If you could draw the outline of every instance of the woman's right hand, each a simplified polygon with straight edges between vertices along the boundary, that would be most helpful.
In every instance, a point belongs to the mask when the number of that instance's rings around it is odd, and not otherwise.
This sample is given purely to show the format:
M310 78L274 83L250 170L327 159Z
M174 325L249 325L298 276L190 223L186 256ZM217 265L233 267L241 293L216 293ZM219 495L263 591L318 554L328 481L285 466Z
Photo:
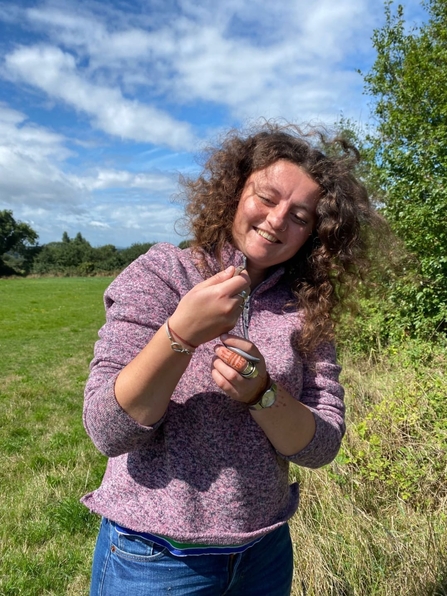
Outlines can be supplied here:
M191 345L196 346L209 341L233 329L241 313L241 307L245 301L239 294L244 291L249 293L250 285L250 278L245 270L239 275L234 276L235 266L230 266L225 270L198 284L183 297L174 313L170 318L170 326L175 333Z

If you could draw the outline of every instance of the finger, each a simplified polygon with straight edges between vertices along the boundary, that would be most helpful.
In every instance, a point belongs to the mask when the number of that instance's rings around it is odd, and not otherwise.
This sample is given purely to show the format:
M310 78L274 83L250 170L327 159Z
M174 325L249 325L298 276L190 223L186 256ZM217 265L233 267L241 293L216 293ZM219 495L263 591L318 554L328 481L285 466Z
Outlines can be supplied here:
M224 270L198 284L203 288L212 287L221 284L225 292L229 295L234 295L244 290L248 291L250 287L251 281L247 272L244 270L238 275L234 276L235 269L233 265Z
M218 370L214 367L211 372L212 377L217 386L229 396L234 399L237 399L239 396L238 392L228 379Z
M236 273L237 269L232 265L230 266L207 279L200 283L205 287L217 284L229 279L233 277L239 276L239 273Z
M246 368L247 364L247 359L223 346L218 346L215 351L219 358L226 364L238 372L242 372Z
M241 376L239 372L227 364L221 359L217 356L213 361L213 370L217 370L222 377L232 386L234 391L239 393L244 387L244 380ZM246 386L245 389L246 392Z
M212 376L217 385L228 395L233 399L242 402L247 403L255 397L266 383L267 375L260 375L254 379L242 379L236 371L224 363L219 357L213 361Z
M230 296L241 294L243 291L248 296L250 293L250 287L251 281L247 273L245 271L241 274L221 282L220 281L223 292Z
M265 373L266 367L265 359L254 344L248 340L237 336L226 333L220 336L220 338L225 347L231 351L234 351L251 363L255 365L259 375L263 375Z

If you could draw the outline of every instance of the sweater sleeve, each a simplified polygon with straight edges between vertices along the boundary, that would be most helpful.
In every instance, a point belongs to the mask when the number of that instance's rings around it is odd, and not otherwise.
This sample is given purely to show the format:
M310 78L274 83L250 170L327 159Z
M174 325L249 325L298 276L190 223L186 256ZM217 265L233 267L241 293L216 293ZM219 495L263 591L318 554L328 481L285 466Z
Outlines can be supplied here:
M114 387L118 374L147 344L169 316L173 313L181 297L188 289L186 281L187 276L174 248L169 245L158 244L147 253L140 257L119 275L106 290L104 297L106 312L106 322L99 332L99 340L95 343L94 357L90 366L90 374L86 385L83 416L85 429L99 451L111 458L134 450L152 441L157 430L163 424L163 418L153 426L147 427L138 423L125 412L116 400Z
M316 429L313 439L305 448L296 454L289 456L279 455L285 459L304 467L317 468L329 463L337 456L345 430L345 421L344 390L339 381L339 375L342 368L337 364L334 344L325 343L318 347L316 351L303 363L303 388L300 401L311 409L315 419Z

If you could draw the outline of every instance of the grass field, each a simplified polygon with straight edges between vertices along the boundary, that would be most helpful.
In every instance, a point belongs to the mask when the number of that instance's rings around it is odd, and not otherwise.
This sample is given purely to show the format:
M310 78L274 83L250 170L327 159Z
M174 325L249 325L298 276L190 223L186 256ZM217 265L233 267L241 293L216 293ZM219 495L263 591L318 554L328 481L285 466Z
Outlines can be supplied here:
M0 397L0 448L2 455L0 478L2 498L0 502L1 530L0 595L87 594L90 562L97 521L79 502L80 496L99 483L106 462L95 450L83 429L81 417L83 389L98 329L104 319L101 294L111 280L104 278L44 278L25 280L0 280L1 323L0 354L2 363Z
M348 431L342 451L334 464L313 472L292 466L291 475L301 480L302 505L291 523L296 562L293 596L445 596L447 592L447 459L446 354L431 347L414 345L386 353L380 360L354 360L345 352L343 379L347 389ZM99 485L106 460L98 454L83 430L81 418L83 389L97 332L104 319L102 294L110 278L44 278L0 280L0 354L2 362L0 392L0 450L3 458L0 473L0 596L87 595L90 567L98 520L79 503L80 496Z

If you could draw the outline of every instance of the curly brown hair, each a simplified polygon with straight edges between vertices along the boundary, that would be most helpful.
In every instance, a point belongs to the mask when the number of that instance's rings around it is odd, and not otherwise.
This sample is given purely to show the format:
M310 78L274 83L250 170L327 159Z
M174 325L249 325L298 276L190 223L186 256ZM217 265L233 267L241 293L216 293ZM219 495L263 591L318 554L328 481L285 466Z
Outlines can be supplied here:
M186 198L186 216L189 229L193 236L190 247L212 253L220 260L223 245L232 242L232 226L241 195L247 180L252 173L263 169L280 160L286 160L300 167L321 186L321 196L317 205L317 222L313 233L294 257L285 263L287 279L296 298L296 306L304 312L304 325L298 341L300 350L308 354L319 342L333 339L336 316L354 284L361 279L369 266L368 249L372 231L379 228L381 219L371 205L365 187L353 174L360 158L357 149L342 137L329 138L320 130L315 129L305 132L295 125L267 122L245 133L234 130L227 134L218 146L207 150L202 172L197 179L181 178Z

